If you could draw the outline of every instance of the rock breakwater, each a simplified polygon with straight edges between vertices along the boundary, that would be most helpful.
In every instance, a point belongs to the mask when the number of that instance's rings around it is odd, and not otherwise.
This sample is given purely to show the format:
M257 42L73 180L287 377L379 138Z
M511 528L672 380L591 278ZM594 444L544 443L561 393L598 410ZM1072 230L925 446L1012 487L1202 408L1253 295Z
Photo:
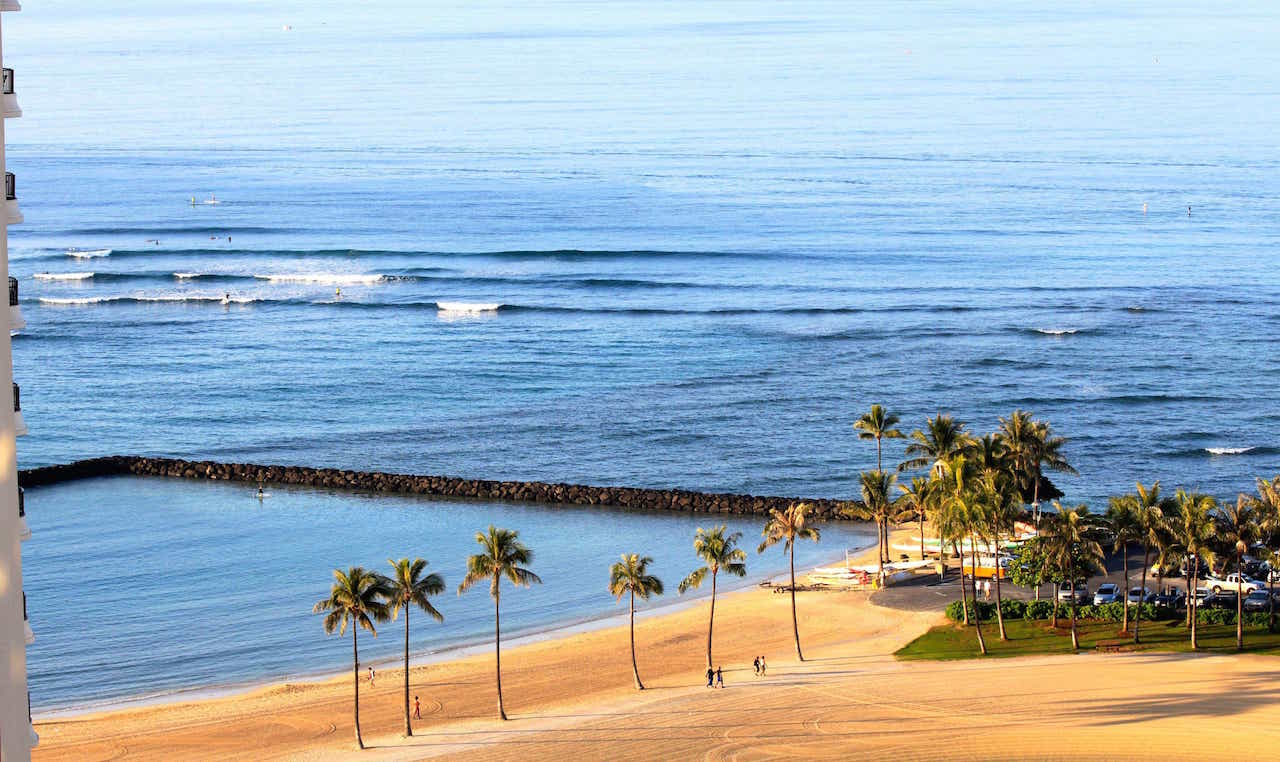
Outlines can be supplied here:
M318 488L459 498L626 508L630 509L740 515L765 515L771 509L782 509L802 498L703 492L678 489L658 489L521 481L499 481L440 476L345 470L283 465L264 465L135 456L110 456L20 471L19 482L25 488L80 479L120 475L149 476L305 486ZM811 505L815 516L824 519L842 519L845 502L828 499L802 499Z

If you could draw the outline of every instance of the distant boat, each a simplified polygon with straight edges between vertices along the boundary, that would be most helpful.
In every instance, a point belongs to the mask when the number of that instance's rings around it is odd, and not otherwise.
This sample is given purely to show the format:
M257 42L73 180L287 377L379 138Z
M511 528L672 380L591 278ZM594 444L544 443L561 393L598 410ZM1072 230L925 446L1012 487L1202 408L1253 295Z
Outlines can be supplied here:
M220 201L216 199L216 195L211 194L209 198L204 200L198 200L193 196L189 199L189 204L193 206L202 205L215 205L220 204Z

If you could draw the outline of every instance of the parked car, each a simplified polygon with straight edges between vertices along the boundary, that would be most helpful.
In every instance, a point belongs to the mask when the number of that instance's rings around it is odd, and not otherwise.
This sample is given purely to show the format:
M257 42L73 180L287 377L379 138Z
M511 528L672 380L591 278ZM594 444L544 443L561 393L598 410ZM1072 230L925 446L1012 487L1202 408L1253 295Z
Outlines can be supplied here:
M1152 601L1156 605L1178 610L1186 608L1186 594L1180 591L1174 590L1167 593L1155 595Z
M1208 609L1236 609L1237 605L1237 595L1233 590L1229 590L1219 593L1215 593L1211 592L1202 599L1198 606Z
M1237 573L1232 573L1220 578L1214 577L1205 577L1202 586L1214 593L1238 591L1242 594L1247 595L1255 590L1266 587L1265 583L1250 579Z
M1271 610L1271 594L1266 590L1256 590L1245 598L1243 605L1244 610L1250 612L1267 612ZM1276 594L1276 609L1280 613L1280 593Z
M1144 587L1134 587L1129 589L1127 596L1127 600L1129 604L1148 603L1152 603L1155 596L1154 592L1148 588Z
M1078 604L1085 604L1089 602L1090 598L1086 581L1076 581L1073 592L1071 583L1061 583L1057 592L1057 599L1062 602L1070 602L1074 591L1075 602Z
M1093 605L1099 605L1118 602L1121 600L1121 590L1119 586L1113 583L1103 583L1097 588L1093 597Z

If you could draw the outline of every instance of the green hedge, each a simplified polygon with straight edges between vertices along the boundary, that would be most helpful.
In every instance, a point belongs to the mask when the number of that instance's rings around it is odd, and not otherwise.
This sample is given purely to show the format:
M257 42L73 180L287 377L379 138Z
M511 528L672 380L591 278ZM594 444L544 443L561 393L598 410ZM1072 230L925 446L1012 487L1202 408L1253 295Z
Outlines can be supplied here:
M1024 602L1016 599L1003 599L1000 604L1005 619L1048 620L1052 618L1054 602L1046 600ZM1077 619L1121 622L1124 614L1124 605L1118 602L1100 605L1077 605ZM1151 604L1141 604L1141 615L1143 620L1150 621L1175 619L1179 616L1178 612L1168 608ZM976 601L976 611L980 621L995 620L995 602ZM963 621L963 613L960 601L954 601L946 607L946 616L953 621ZM1058 617L1068 619L1071 615L1070 604L1058 603ZM1214 610L1200 612L1206 614L1212 613L1215 617L1224 614L1231 614L1230 622L1234 623L1234 612ZM1138 605L1130 605L1129 610L1130 621L1137 616ZM975 601L968 601L970 620L975 615ZM1262 623L1266 623L1264 614Z

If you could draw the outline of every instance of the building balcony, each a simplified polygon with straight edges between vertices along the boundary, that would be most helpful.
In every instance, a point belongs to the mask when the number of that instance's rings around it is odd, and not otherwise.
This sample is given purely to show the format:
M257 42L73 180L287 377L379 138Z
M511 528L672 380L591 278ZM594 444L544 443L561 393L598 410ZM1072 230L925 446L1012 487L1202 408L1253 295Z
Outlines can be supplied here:
M9 300L10 310L9 327L11 331L15 331L20 330L25 327L25 320L19 305L19 288L18 281L15 277L9 276Z
M3 68L3 116L6 118L14 118L22 116L22 111L17 100L14 88L14 70L10 68Z
M25 592L23 594L24 618L24 628L25 644L30 645L35 641L35 636L33 631L29 624L27 612L27 604Z
M20 541L25 541L31 539L32 533L25 519L24 490L20 486L18 489L18 497L19 537Z
M28 429L21 415L20 400L20 388L17 383L13 383L14 420L15 436L22 436L28 434Z
M7 11L21 11L21 6L19 0L0 0L0 12Z
M14 173L6 171L5 176L6 206L7 224L17 224L23 222L23 217L18 202L16 192L16 179Z

